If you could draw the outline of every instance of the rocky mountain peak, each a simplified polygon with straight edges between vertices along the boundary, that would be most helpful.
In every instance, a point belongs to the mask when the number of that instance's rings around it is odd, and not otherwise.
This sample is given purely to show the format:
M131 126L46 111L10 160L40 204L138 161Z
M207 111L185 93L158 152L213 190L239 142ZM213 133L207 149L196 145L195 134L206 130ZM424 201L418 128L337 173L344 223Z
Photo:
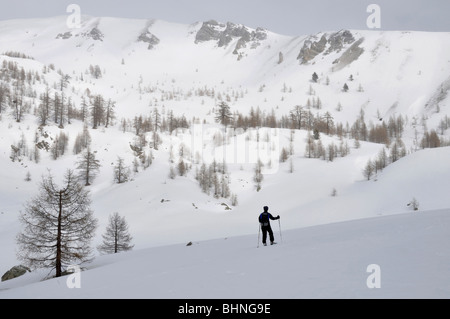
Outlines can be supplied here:
M343 30L330 34L324 33L318 41L318 35L311 36L306 39L302 48L297 58L301 64L305 64L314 59L318 55L322 53L326 55L334 52L339 53L345 46L353 44L355 42L355 38L352 33L348 30Z
M210 20L202 23L202 26L197 33L195 39L195 43L211 41L215 41L218 47L227 47L234 39L238 39L233 54L239 54L239 49L246 48L248 44L251 49L255 48L260 45L260 41L263 41L267 39L267 30L260 28L253 30L243 25L227 22L225 25L214 20Z

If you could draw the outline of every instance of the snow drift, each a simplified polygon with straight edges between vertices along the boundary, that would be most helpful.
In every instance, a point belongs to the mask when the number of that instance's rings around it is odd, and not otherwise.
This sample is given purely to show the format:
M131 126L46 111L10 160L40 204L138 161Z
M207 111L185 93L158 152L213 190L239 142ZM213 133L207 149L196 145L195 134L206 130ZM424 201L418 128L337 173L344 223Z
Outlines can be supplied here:
M99 257L78 275L79 288L72 288L74 277L67 276L39 282L41 273L27 274L22 277L0 284L0 298L119 298L214 299L341 298L450 298L449 241L450 211L442 210L364 219L311 227L283 232L283 243L276 232L279 245L256 248L256 236L242 236L195 242L190 246L183 244L138 250L131 252ZM373 288L371 264L377 266L377 288Z

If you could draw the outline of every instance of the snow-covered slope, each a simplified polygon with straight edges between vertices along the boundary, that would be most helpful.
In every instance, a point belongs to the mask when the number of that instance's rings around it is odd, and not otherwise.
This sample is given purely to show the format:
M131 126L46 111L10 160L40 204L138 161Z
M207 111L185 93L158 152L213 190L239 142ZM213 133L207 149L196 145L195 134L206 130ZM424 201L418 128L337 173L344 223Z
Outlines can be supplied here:
M342 253L329 277L344 269L346 250L356 246L354 258L366 255L357 241L362 238L357 226L379 229L382 224L393 222L388 235L394 246L409 246L400 236L399 223L411 219L413 227L420 227L419 220L432 228L438 218L445 220L450 204L447 192L450 186L450 147L421 150L420 141L429 130L437 130L443 145L449 141L450 87L450 37L449 33L391 32L345 30L293 37L283 36L260 28L252 29L238 24L210 21L184 25L158 20L141 20L83 17L81 29L68 29L65 16L47 19L0 21L0 48L1 84L10 87L11 98L5 99L0 118L0 273L17 264L15 237L21 228L17 218L25 202L37 193L41 176L49 171L59 180L67 168L74 169L79 156L72 152L76 136L84 129L80 119L60 126L52 121L39 129L39 96L49 90L51 96L61 94L77 108L97 94L116 102L114 124L93 129L89 118L87 122L92 140L91 147L102 167L90 188L92 208L100 226L93 244L99 244L110 213L117 212L127 218L136 252L119 256L99 257L82 276L92 283L92 292L80 290L66 293L95 297L93 285L100 285L99 291L109 287L105 280L87 279L105 268L120 272L139 259L147 267L154 253L161 261L151 276L159 286L165 277L176 278L197 267L196 273L214 274L208 269L222 264L225 275L219 278L217 283L230 289L212 288L211 296L228 297L231 289L226 283L227 266L232 275L247 274L263 260L262 252L249 250L256 244L257 217L262 207L268 205L272 214L281 214L287 242L273 250L273 267L279 260L288 270L278 285L287 285L286 295L280 293L273 297L336 296L338 290L320 293L319 288L341 280L302 283L314 291L309 296L287 284L294 271L288 264L299 265L304 253L312 258L304 271L311 271L316 261L323 271L329 270L321 258L333 251L333 242L347 234L354 236L349 244L337 247ZM216 136L223 131L213 120L220 101L227 101L233 113L247 114L258 109L265 115L274 113L280 124L298 104L319 119L328 112L345 132L340 136L321 133L320 140L326 149L331 145L347 145L349 153L331 160L309 158L306 154L308 132L303 130L256 128L229 130L226 151L231 159L227 164L230 190L238 199L238 206L232 206L230 198L216 198L203 192L195 177L203 162L222 161L224 149ZM369 159L374 160L387 145L352 139L353 122L363 119L369 128L378 125L390 125L390 117L403 120L402 144L405 156L368 179L362 173ZM171 132L160 132L161 143L157 150L151 147L152 131L136 136L133 124L136 115L152 117L156 110L166 120L170 110L177 116L184 115L191 125ZM131 146L140 138L146 138L144 152L153 154L153 165L132 174L131 182L120 184L113 183L113 168L119 155L130 168L137 157ZM39 162L32 159L37 141L51 144L62 131L70 137L68 151L55 161L49 151L41 150ZM9 81L11 64L25 71L24 102L29 109L17 122L13 100L19 90L16 81ZM449 289L414 293L402 282L393 289L374 296L445 296ZM35 296L36 291L65 281L59 279L3 292L4 296ZM253 178L256 157L265 153L274 156L271 163L266 162L261 190L257 192ZM208 295L199 289L190 294L180 285L171 294L169 289L160 295L156 289L149 297L200 297ZM177 268L172 262L187 251L214 256L202 263L187 258L185 269ZM181 159L180 146L184 151L183 158L192 168L186 175L169 178L169 171ZM383 235L377 233L373 237L381 240L379 250L387 249L390 253L369 263L383 263L396 254ZM409 216L366 220L320 228L303 227L403 213ZM24 141L29 153L11 161L11 147ZM362 288L348 287L345 296L372 296L361 280ZM424 227L423 239L429 238L439 255L443 244ZM42 272L1 286L18 286L36 281ZM125 296L144 297L144 289L136 288L135 292L124 290ZM128 287L129 281L120 281L110 296L120 296L120 287ZM291 152L286 162L278 162L283 147ZM414 212L408 205L414 198L420 203L419 212ZM241 273L232 258L247 260ZM325 239L303 237L323 230ZM352 269L347 278L367 275ZM251 274L242 281L250 286L256 275ZM91 71L95 65L102 74L96 78ZM426 254L427 246L421 243L419 254ZM193 247L180 246L189 241L197 242ZM27 56L18 57L7 52L20 52ZM214 248L227 252L220 258ZM140 277L130 277L130 283L141 281ZM66 80L66 87L60 88L61 78ZM241 293L255 297L247 288ZM312 73L319 75L317 82L312 81ZM29 171L32 181L23 180ZM418 265L417 272L429 269ZM444 118L448 127L439 126ZM430 210L443 210L431 215ZM424 285L424 280L413 285Z
M429 212L380 217L312 227L281 232L283 241L274 246L256 247L257 236L242 236L205 241L195 241L190 247L183 244L148 249L100 257L77 276L57 278L39 282L42 273L27 274L22 277L0 284L0 298L148 298L207 299L216 298L227 299L362 298L450 298L449 267L450 211L444 210Z

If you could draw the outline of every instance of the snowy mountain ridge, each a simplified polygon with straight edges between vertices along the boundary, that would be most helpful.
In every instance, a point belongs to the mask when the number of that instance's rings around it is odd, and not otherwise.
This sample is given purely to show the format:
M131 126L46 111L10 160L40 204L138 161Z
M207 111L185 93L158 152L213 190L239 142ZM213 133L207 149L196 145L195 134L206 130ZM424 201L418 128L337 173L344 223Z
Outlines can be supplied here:
M207 86L216 89L239 89L258 90L262 93L236 104L237 109L249 109L248 105L268 110L272 107L303 105L307 104L311 76L315 71L319 76L318 85L313 85L314 96L321 98L323 105L335 109L339 101L345 108L348 103L358 108L352 114L357 114L361 105L371 109L371 115L376 116L377 111L383 116L399 113L419 116L423 113L437 112L429 105L428 111L423 107L437 90L447 91L445 84L448 79L449 62L445 55L450 46L449 33L359 31L349 30L321 33L315 35L292 37L275 34L262 28L252 29L239 24L210 21L188 25L175 24L159 20L133 20L127 19L83 17L81 29L71 29L66 26L66 16L46 19L1 21L0 26L1 52L14 51L22 52L45 64L53 64L69 76L78 75L94 64L106 71L101 81L107 87L122 91L126 86L120 79L135 85L138 80L143 85L163 82L174 90L188 90L196 87ZM363 90L365 94L338 94L347 83L351 92ZM287 86L292 94L279 94L283 86ZM118 96L110 92L111 98ZM266 95L261 88L266 88Z

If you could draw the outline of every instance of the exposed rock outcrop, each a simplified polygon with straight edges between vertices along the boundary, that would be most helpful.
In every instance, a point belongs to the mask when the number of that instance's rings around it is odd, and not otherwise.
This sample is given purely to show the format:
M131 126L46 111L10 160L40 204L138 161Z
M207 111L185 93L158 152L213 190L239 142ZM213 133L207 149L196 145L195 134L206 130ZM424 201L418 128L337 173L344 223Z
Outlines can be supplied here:
M72 33L70 32L67 32L63 33L59 33L56 37L56 39L62 39L64 40L68 39L72 37Z
M96 27L94 27L88 32L83 33L82 36L87 37L85 38L90 38L96 41L103 41L104 36L102 32Z
M138 38L139 43L140 42L143 42L148 44L148 49L151 50L158 44L159 44L160 40L155 35L148 31L141 33Z
M23 275L27 272L28 272L32 271L27 267L22 265L18 265L13 267L9 270L1 277L1 281L4 281L16 278Z
M300 62L301 64L305 64L314 59L318 54L322 53L325 49L327 42L325 35L323 35L320 39L319 41L305 40L304 44L297 58Z
M355 42L355 38L351 32L347 30L344 30L331 34L328 40L329 46L328 50L327 50L326 54L333 52L339 52L343 49L345 45Z
M229 22L225 25L213 20L203 22L202 26L197 33L195 39L195 43L211 41L215 41L218 47L227 47L234 39L238 39L238 40L232 54L240 54L239 50L249 47L251 50L259 46L261 42L267 39L267 32L265 29L259 28L252 30L245 26L236 24Z
M219 31L220 26L218 22L214 20L208 20L210 21L203 22L202 26L198 32L197 32L195 40L195 43L204 42L218 39L220 35L220 29Z
M355 42L355 38L351 32L347 30L344 30L330 34L323 34L318 41L318 36L311 36L305 40L304 44L297 58L300 62L300 64L306 64L311 61L320 54L326 55L332 53L337 53L341 51L346 46Z
M364 49L360 47L361 44L364 40L364 38L360 38L359 40L355 42L343 53L341 57L332 63L337 65L333 67L333 71L337 71L341 69L355 61L363 54L364 50Z

